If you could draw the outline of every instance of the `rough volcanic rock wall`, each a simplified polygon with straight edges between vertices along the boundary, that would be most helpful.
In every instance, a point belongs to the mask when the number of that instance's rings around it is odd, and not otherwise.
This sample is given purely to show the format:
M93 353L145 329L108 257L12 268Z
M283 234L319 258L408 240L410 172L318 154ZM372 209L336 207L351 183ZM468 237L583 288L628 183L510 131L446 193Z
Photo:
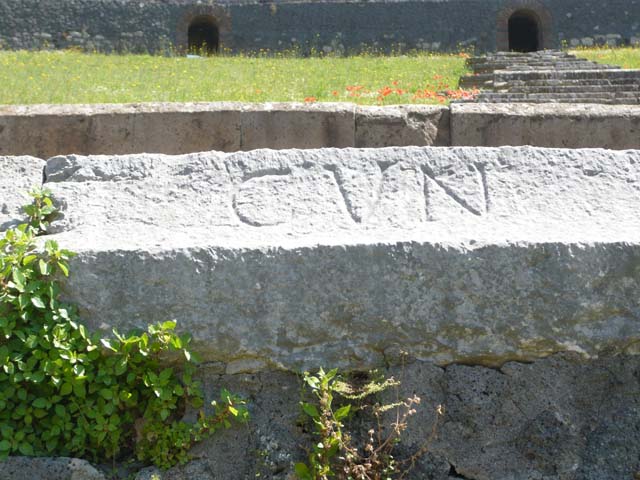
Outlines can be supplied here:
M543 42L545 47L560 47L563 42L573 45L640 43L640 0L614 0L606 2L591 0L483 0L338 2L246 2L224 1L219 2L104 0L4 0L0 5L0 46L13 49L32 48L79 48L84 50L149 52L164 53L184 49L190 20L200 15L211 15L219 26L221 47L232 50L299 50L303 53L311 52L340 53L364 49L384 51L418 49L450 51L473 45L481 51L505 47L499 39L509 13L519 9L535 12L547 37Z

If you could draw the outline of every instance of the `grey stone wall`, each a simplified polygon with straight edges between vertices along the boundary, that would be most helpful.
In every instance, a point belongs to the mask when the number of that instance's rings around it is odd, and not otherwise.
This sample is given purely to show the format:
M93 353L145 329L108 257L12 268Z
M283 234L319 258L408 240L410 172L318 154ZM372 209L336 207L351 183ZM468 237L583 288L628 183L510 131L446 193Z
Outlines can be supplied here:
M547 2L553 17L553 25L557 43L564 42L574 46L581 44L585 46L598 45L609 45L613 46L630 43L640 44L640 0L613 0L604 2L597 0L561 0L563 1Z
M190 19L199 14L210 14L218 20L222 47L233 51L266 49L273 50L298 49L303 53L315 51L347 53L365 48L385 51L401 49L419 49L448 51L474 45L480 51L497 49L501 14L516 8L530 8L539 13L547 38L544 46L559 47L563 41L569 44L624 44L640 42L640 0L615 0L604 2L593 0L449 0L345 2L341 1L307 2L278 1L274 2L197 2L193 0L143 1L118 0L4 0L0 4L0 46L11 49L62 48L75 47L90 51L125 51L163 53L184 48Z

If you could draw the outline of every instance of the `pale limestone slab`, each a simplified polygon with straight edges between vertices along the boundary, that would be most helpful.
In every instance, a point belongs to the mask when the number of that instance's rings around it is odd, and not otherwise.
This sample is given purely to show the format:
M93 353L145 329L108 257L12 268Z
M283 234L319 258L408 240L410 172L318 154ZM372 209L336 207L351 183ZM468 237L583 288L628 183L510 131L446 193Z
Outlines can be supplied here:
M141 327L151 322L175 318L183 330L192 332L205 358L226 363L244 361L295 369L323 365L369 369L401 347L417 358L439 362L468 361L497 364L509 359L531 359L566 350L596 357L601 351L629 351L639 339L640 287L640 151L562 150L531 148L390 148L386 149L261 150L236 154L208 153L181 156L57 157L47 163L48 184L63 208L64 216L52 226L60 243L78 252L65 295L79 306L84 319L96 327Z

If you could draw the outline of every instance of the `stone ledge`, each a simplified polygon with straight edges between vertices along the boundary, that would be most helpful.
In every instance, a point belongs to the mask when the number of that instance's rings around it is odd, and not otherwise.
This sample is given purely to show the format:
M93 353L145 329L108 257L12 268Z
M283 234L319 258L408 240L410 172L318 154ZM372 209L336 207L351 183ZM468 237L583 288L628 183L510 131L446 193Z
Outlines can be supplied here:
M262 148L284 149L288 148L367 147L418 145L449 145L448 112L446 107L428 106L360 107L347 103L320 103L312 104L278 103L254 104L219 102L215 103L152 103L115 105L56 105L0 106L0 155L32 155L43 158L64 154L102 154L153 153L176 154L215 150L229 152Z
M615 149L640 149L640 106L626 105L570 104L485 103L451 104L451 143L455 146L477 146L530 145L559 148L588 148L593 147Z
M342 103L292 104L288 103L250 104L220 102L214 103L99 105L45 105L0 107L0 155L32 155L43 159L62 154L109 154L150 153L179 154L214 150L228 152L265 148L272 149L342 147L374 148L396 146L475 146L529 145L547 147L578 148L592 147L617 149L640 148L640 106L583 104L453 104L449 107L418 105L397 105L381 107L368 107Z

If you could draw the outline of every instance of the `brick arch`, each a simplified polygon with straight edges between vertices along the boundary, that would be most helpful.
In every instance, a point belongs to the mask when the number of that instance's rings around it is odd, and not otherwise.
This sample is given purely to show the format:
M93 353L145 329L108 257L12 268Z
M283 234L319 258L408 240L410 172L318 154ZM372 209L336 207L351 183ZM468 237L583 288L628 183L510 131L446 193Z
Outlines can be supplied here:
M543 49L550 49L554 47L554 43L551 14L544 4L538 0L511 0L500 10L497 17L496 40L496 47L498 51L505 51L509 50L509 20L512 15L517 12L521 12L530 15L537 21L539 29L539 46Z
M176 33L176 48L178 52L183 53L187 51L188 47L188 35L189 27L196 18L208 17L212 19L218 30L219 40L219 47L231 48L230 42L231 36L231 18L227 10L223 7L219 5L197 5L188 8L178 22Z

